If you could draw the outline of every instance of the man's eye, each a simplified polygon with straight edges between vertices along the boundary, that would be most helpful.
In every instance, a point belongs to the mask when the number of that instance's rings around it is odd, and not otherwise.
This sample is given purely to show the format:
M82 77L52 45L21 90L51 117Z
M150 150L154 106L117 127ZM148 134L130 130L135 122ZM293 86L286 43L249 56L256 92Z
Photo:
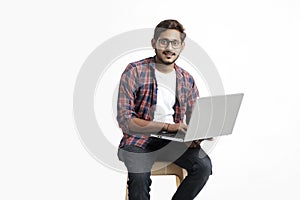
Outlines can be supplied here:
M163 45L168 44L168 40L161 40L161 44L165 44Z
M179 41L175 40L173 42L172 40L172 45L177 46L179 45Z

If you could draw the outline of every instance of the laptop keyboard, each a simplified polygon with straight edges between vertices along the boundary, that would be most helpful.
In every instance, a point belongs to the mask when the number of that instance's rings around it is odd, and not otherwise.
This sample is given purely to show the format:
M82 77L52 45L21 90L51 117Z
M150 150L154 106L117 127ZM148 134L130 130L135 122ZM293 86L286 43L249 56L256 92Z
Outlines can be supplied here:
M183 139L185 135L185 133L181 132L174 133L166 132L161 132L157 135L163 135L164 136L178 138L182 138Z

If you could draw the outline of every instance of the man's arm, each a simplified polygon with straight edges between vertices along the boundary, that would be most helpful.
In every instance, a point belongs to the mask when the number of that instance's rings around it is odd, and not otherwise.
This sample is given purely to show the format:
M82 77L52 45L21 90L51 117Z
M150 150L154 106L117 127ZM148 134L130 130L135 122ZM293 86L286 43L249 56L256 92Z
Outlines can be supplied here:
M187 124L189 124L193 109L194 106L196 102L197 98L199 98L199 92L195 82L192 76L189 78L189 82L191 86L191 87L187 95L187 103L186 116L186 120Z
M135 106L134 101L138 87L137 80L137 73L133 66L130 63L122 74L119 85L118 99L117 104L117 119L119 126L122 130L125 133L129 133L129 122L130 122L132 118L137 117L137 114L134 109Z
M135 111L135 104L136 94L138 90L139 85L137 72L135 68L130 63L123 73L120 80L118 97L117 108L118 113L117 114L117 120L121 129L124 133L131 134L129 133L136 134L147 134L156 133L162 130L166 130L172 132L182 131L186 131L187 127L185 124L181 123L174 124L170 124L159 122L149 121L140 119Z
M131 132L144 134L151 133L157 133L162 130L165 130L169 132L174 132L181 131L185 132L187 129L187 125L186 125L182 123L171 124L160 122L149 121L137 118L132 118L129 123L129 129Z

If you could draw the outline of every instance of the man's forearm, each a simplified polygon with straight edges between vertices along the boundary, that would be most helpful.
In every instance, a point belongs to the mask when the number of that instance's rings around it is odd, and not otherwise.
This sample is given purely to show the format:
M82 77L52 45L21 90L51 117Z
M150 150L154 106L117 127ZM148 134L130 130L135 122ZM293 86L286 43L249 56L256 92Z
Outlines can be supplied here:
M130 120L129 125L129 130L136 133L145 133L143 134L152 133L156 133L162 130L167 130L167 128L168 124L161 122L159 122L149 121L137 118L134 118Z

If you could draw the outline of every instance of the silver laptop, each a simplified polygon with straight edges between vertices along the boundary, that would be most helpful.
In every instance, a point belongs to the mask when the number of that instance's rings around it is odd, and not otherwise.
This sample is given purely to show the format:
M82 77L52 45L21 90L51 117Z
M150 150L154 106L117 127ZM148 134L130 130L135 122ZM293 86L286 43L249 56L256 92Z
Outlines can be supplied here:
M168 133L167 131L163 131L155 134L151 134L151 137L155 137L163 139L172 140L182 142L187 142L195 140L204 139L226 135L232 134L233 129L238 113L244 94L240 93L238 94L233 94L205 97L197 99L186 133L179 132L175 133Z

